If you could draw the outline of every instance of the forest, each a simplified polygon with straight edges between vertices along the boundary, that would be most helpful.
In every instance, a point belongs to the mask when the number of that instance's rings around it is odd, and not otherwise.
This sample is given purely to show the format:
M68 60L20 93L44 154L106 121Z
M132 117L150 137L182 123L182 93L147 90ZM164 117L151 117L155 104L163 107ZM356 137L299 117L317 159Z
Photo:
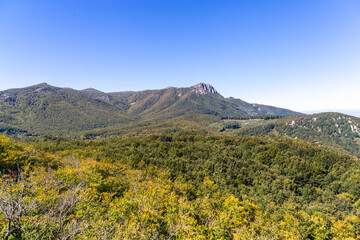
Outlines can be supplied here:
M4 136L0 136L0 158L1 178L0 213L1 235L3 239L360 239L360 173L359 160L355 157L307 142L279 136L216 136L198 132L177 133L93 140L77 140L55 137L12 140Z

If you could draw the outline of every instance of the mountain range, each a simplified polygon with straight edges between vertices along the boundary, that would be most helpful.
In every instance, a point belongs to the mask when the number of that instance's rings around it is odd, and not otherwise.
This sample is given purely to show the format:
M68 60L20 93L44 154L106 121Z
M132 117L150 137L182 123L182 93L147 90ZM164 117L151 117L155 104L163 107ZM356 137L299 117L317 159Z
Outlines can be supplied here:
M0 131L8 134L39 135L45 134L50 135L77 136L81 134L95 135L124 133L131 129L141 129L142 126L167 125L177 119L179 124L184 121L192 123L195 129L205 121L216 121L221 117L271 114L290 115L299 113L286 109L258 104L251 104L236 98L225 98L210 84L200 83L192 87L182 88L169 87L164 89L154 90L118 92L106 93L90 88L82 90L76 90L69 88L60 88L43 83L38 85L17 89L11 89L0 92Z
M221 135L280 135L307 141L332 148L354 156L360 157L360 119L352 116L339 113L304 114L286 109L266 105L249 103L239 99L231 97L225 98L210 84L200 83L190 87L179 88L171 87L155 90L116 92L107 93L91 88L79 90L51 86L45 83L17 89L11 89L0 92L0 132L10 136L57 136L86 139L127 135L131 136L155 133L170 133L182 131L198 131Z

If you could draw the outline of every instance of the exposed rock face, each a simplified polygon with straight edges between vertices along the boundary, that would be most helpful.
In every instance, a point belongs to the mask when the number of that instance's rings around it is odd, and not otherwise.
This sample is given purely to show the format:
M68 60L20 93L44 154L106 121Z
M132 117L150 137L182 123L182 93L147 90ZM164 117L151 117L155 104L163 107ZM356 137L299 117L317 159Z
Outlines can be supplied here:
M216 94L218 94L217 90L212 86L210 84L200 83L192 87L196 94L198 94L202 95L211 93Z

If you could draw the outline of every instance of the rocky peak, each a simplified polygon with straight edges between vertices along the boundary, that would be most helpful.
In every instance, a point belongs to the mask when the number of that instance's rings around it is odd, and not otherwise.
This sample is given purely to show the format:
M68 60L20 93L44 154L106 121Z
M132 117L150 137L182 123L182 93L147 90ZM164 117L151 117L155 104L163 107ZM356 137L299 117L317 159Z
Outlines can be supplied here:
M211 93L216 94L218 94L217 90L211 85L209 84L204 83L200 83L192 87L193 91L197 94L201 94L202 95Z

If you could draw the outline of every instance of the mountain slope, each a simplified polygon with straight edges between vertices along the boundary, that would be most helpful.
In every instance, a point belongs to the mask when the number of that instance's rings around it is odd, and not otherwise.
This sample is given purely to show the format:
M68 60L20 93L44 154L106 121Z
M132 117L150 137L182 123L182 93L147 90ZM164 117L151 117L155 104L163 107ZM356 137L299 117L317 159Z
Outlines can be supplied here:
M272 134L288 136L326 146L360 157L360 120L359 118L339 113L320 113L320 114L288 116L280 119L269 121L258 121L255 126L247 127L243 124L244 127L235 131L237 135L259 135Z
M299 112L295 112L287 109L279 108L271 106L259 104L251 104L241 100L242 99L237 99L232 97L230 97L226 99L233 103L237 106L237 108L245 112L249 115L269 115L267 114L274 115L289 115L300 114Z
M54 87L45 83L20 89L12 89L0 92L0 131L9 134L42 135L42 134L57 135L79 136L86 132L97 130L105 131L109 129L116 134L116 129L123 129L127 132L137 130L138 125L158 125L162 122L177 118L199 124L199 119L205 119L207 115L209 120L214 116L241 116L274 113L285 114L296 114L288 110L267 106L260 110L252 105L238 99L227 99L220 95L211 85L202 83L186 88L177 88L171 87L158 90L149 90L137 92L121 92L105 93L91 88L78 91L73 89Z
M293 114L297 114L296 112L284 109L267 106L271 111L262 110L260 111L251 104L245 102L239 99L229 98L225 98L222 96L209 84L200 83L196 85L188 88L177 88L171 87L159 90L149 90L138 92L128 92L110 93L109 95L113 102L121 103L127 105L128 111L130 114L141 115L157 116L163 113L172 117L185 114L196 113L209 114L223 116L237 116L267 114L280 114L284 115Z
M46 84L42 84L22 89L15 89L6 91L0 93L0 109L1 123L3 128L7 124L23 130L31 134L68 134L69 132L78 133L82 131L124 122L128 119L121 110L103 101L97 100L72 89L52 87Z

